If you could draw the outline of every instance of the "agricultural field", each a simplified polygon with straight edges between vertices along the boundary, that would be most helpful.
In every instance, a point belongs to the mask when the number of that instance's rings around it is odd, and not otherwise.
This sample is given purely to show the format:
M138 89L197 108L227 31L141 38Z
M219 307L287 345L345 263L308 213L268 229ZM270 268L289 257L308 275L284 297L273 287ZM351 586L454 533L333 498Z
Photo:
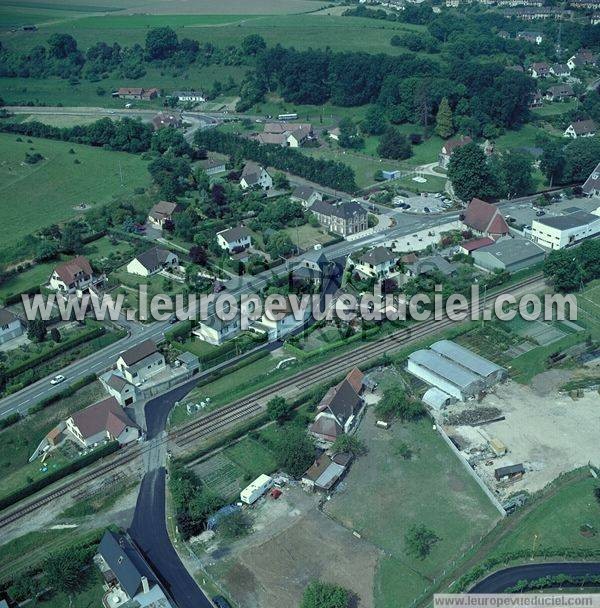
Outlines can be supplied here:
M88 146L35 138L24 138L18 143L15 135L1 133L0 138L0 195L3 220L0 230L0 239L4 246L12 245L25 236L43 227L71 219L82 213L76 207L83 202L93 205L109 202L115 194L132 193L135 188L146 186L149 182L146 164L139 156L121 152L114 152ZM27 153L40 153L44 159L32 165L24 161Z
M369 452L354 463L344 485L326 505L326 513L349 530L356 530L365 541L378 547L384 554L380 559L374 583L376 606L383 608L410 605L450 564L487 533L499 519L500 515L428 421L404 424L395 423L389 431L374 426L375 414L369 410L357 434L366 444ZM405 552L404 536L411 526L423 524L439 537L429 556L422 560L409 557ZM405 442L413 452L413 457L405 461L398 453L398 446ZM431 493L431 488L435 488L435 498Z

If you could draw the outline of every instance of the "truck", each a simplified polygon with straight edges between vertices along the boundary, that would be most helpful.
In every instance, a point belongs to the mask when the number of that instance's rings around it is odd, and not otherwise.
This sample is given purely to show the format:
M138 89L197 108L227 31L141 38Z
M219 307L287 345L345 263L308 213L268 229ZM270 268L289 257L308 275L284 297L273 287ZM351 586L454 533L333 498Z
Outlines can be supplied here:
M274 485L274 481L272 477L262 474L249 485L241 491L240 496L241 501L246 504L251 505L254 503Z

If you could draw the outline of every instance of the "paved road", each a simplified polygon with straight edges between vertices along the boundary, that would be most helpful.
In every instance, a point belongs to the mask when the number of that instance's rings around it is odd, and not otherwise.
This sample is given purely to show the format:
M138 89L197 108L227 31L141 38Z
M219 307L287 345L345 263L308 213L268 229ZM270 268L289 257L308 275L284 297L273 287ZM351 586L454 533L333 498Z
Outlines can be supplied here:
M507 589L513 587L521 580L535 580L547 576L565 575L572 576L600 575L600 563L570 562L563 563L548 563L530 564L508 568L496 572L489 576L472 587L469 593L502 593Z
M166 523L165 499L166 472L164 466L145 474L141 484L137 502L135 514L129 533L154 569L163 584L176 603L179 608L212 608L212 605L200 589L181 561L171 542L167 532Z

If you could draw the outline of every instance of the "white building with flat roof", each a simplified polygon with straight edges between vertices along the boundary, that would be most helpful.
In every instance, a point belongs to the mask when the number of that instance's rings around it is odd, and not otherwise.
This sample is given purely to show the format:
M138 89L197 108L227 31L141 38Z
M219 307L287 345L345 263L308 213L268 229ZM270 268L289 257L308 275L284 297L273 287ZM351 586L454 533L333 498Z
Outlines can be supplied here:
M532 240L542 246L551 249L561 249L600 234L600 216L583 211L578 211L569 215L553 217L545 217L536 219L532 222L531 237Z

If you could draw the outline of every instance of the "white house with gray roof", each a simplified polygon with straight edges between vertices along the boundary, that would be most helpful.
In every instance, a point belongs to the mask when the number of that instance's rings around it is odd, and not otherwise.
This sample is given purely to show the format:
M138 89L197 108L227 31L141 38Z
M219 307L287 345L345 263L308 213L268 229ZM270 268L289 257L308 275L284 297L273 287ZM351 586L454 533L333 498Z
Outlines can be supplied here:
M157 273L163 270L176 270L179 266L179 260L178 255L169 250L157 247L154 247L139 255L129 262L126 268L128 273L143 276L149 276Z
M537 218L532 222L531 239L536 243L548 249L562 249L568 246L573 245L585 239L591 238L600 234L600 216L583 211L579 211L563 216Z
M149 339L142 342L123 352L118 359L116 365L125 380L137 386L148 380L166 368L166 363L163 355L159 351L154 341Z
M585 195L589 197L593 196L600 197L600 161L583 185L582 190Z
M4 308L0 310L0 344L3 344L23 334L23 326L19 318L9 310Z
M259 187L264 190L270 190L273 186L273 179L266 169L254 162L249 161L245 165L242 172L240 180L240 185L242 189L256 188Z
M392 274L398 262L399 256L386 247L378 246L366 252L359 256L354 269L366 277L384 278Z
M252 243L252 236L250 230L243 226L239 226L223 230L217 233L217 241L220 248L226 250L230 253L240 250L249 248Z

